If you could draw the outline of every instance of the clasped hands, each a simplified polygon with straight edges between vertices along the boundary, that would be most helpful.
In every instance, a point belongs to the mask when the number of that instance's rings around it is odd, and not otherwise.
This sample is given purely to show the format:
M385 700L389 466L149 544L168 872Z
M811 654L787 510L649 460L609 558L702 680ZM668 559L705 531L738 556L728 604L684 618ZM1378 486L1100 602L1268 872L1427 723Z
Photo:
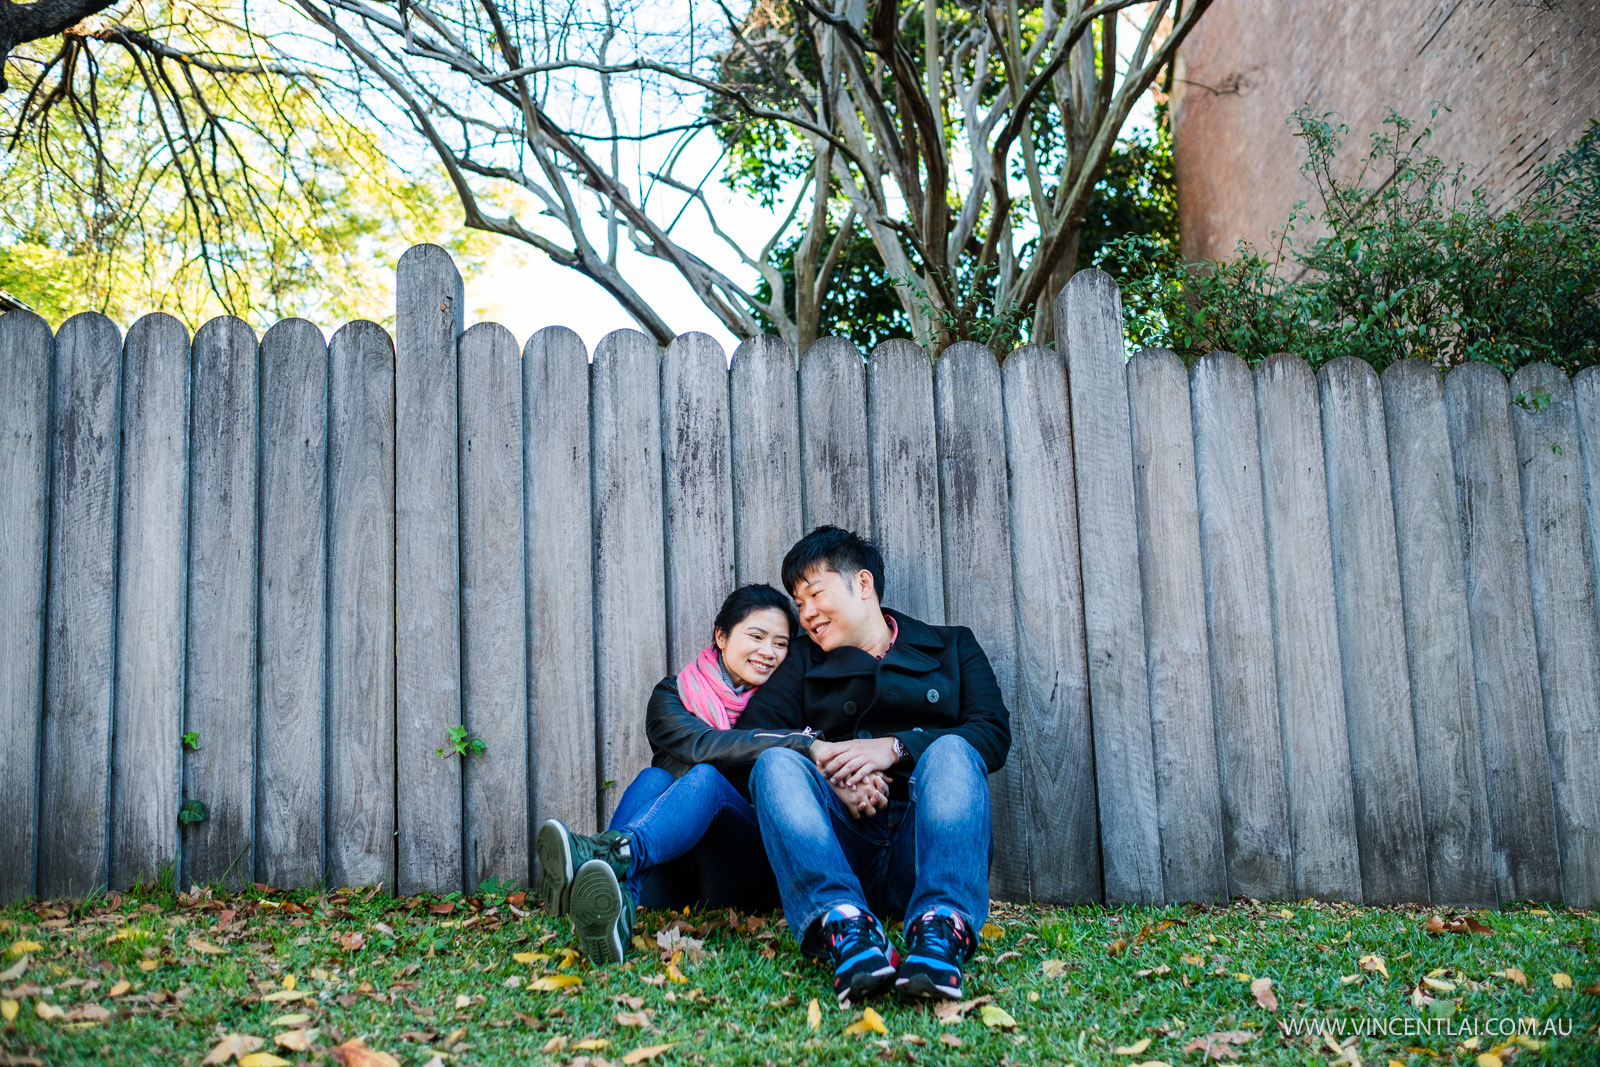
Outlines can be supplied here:
M814 741L810 747L809 755L828 780L830 786L853 817L858 819L867 814L875 814L887 807L889 780L885 773L896 763L893 738L886 737L857 739L842 742Z

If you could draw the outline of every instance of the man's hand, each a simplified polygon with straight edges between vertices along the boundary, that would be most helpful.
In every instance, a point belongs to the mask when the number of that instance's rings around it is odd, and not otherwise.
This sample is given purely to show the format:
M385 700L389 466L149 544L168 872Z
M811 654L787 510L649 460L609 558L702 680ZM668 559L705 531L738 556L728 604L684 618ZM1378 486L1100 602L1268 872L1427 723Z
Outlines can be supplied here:
M860 819L863 815L875 814L888 806L888 781L881 773L872 772L858 786L847 787L829 782L830 786L854 819Z
M825 743L827 747L821 755L817 754L817 742L812 747L813 758L826 777L836 786L855 787L871 773L890 770L896 761L893 737L858 739L836 743Z

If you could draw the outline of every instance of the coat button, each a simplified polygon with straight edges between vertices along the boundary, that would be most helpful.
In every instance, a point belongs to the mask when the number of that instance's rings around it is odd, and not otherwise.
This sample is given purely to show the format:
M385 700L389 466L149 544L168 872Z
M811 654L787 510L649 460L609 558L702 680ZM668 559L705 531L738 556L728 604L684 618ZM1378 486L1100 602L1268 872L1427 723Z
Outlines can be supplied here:
M932 703L936 703L940 700L940 695L937 689L930 688L926 694L928 702Z
M870 731L863 730L858 732L858 739L871 739L872 735Z
M853 715L857 712L857 704L853 701L846 701L843 705L844 714Z

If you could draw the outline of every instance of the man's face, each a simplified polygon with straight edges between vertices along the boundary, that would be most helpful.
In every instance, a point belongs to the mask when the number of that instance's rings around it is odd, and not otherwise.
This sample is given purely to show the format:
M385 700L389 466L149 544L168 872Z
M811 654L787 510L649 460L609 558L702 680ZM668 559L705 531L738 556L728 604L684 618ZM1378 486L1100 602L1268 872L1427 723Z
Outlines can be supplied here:
M862 646L869 624L875 615L881 616L870 573L864 570L848 576L825 567L816 567L807 573L792 591L802 627L819 647L828 652L849 645Z

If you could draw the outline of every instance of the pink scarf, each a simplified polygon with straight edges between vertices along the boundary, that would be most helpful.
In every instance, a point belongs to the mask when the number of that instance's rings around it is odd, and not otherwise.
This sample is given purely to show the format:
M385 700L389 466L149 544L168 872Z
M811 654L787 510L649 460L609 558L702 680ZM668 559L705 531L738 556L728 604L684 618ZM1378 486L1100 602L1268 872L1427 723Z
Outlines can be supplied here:
M724 679L719 650L714 643L705 648L676 678L680 699L692 713L715 729L723 730L731 728L738 720L755 691L755 686L736 694Z

